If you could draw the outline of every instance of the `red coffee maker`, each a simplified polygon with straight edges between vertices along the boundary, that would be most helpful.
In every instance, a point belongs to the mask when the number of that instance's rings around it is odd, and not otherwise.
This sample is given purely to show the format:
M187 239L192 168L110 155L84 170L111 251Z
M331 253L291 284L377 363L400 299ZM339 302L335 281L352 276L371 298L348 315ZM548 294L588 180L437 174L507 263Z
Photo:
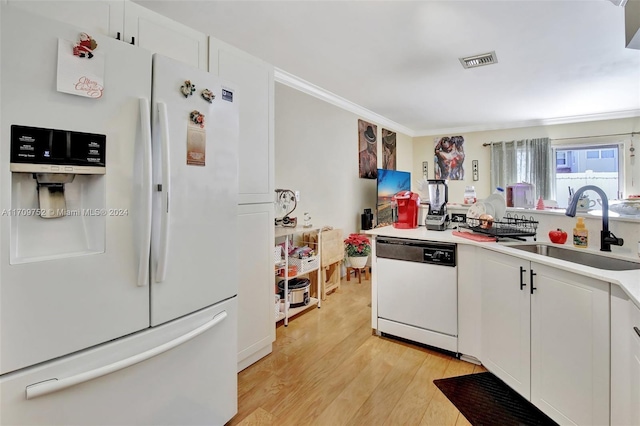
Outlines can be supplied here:
M418 228L418 221L420 201L418 194L410 191L400 191L392 197L393 219L394 217L393 225L395 228L406 229Z

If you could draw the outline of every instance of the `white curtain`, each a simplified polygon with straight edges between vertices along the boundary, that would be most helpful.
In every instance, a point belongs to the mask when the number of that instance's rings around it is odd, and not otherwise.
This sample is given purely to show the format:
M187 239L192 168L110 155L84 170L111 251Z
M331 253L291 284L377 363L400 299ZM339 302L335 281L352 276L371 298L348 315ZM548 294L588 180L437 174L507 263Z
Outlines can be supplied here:
M500 187L504 188L509 184L524 182L534 184L536 189L536 198L541 196L545 199L550 199L555 192L554 187L553 165L554 165L549 138L540 138L515 141L491 142L491 188Z

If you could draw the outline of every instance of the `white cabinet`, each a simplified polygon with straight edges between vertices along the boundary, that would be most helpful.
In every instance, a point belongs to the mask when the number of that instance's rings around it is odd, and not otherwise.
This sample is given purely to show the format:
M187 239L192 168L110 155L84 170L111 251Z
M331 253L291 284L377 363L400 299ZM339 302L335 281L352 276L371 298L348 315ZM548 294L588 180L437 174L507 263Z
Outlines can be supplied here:
M239 204L274 202L274 94L273 66L214 38L210 38L209 71L237 84L238 88L237 94L240 112L239 157Z
M123 40L130 43L155 53L159 53L203 70L208 70L208 36L130 1L124 1L124 33Z
M239 229L238 246L239 250L238 321L238 372L270 353L272 349L272 343L275 339L275 306L274 302L273 273L274 209L273 204L238 205L238 221Z
M609 308L609 283L531 262L531 268L534 272L533 283L534 291L531 299L531 402L560 424L572 423L582 425L603 425L609 422L610 343Z
M614 285L611 290L611 425L619 426L640 425L640 309L634 305L622 289Z
M8 4L31 12L74 25L91 35L100 34L107 35L164 55L204 70L208 70L208 36L130 1L122 0L64 1L39 1L9 0Z
M482 359L485 366L557 422L585 425L594 424L607 424L609 420L609 284L583 276L502 254L486 252L482 270Z
M631 399L630 424L640 425L640 310L636 305L631 305L632 316L632 328L627 330L628 335L631 335L631 365L630 372L631 384L630 391Z
M107 0L102 1L98 0L92 1L40 1L8 0L9 5L25 10L32 13L44 16L79 27L91 35L100 34L107 35L113 38L117 38L118 34L122 35L123 27L124 1L120 0L109 1Z
M520 286L521 279L528 280L529 265L521 259L492 252L485 251L484 261L482 265L482 363L492 372L524 397L529 399L531 374L530 357L530 307L531 299L527 285Z
M481 258L478 254L482 249L466 244L457 244L458 298L458 351L461 355L461 359L468 360L477 364L481 358L481 302L481 280L477 273L481 268Z

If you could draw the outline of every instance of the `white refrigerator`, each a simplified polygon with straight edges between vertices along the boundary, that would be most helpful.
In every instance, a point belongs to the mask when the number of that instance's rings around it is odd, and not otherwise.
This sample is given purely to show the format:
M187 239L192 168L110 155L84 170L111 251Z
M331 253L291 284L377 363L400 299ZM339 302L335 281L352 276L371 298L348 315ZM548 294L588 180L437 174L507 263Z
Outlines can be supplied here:
M0 241L0 425L34 425L225 424L237 411L237 249L236 245L238 176L237 166L238 108L234 86L208 73L105 36L90 34L94 42L91 58L68 53L88 39L76 28L2 5L1 13ZM88 97L67 93L68 82L84 73L91 76L75 85Z

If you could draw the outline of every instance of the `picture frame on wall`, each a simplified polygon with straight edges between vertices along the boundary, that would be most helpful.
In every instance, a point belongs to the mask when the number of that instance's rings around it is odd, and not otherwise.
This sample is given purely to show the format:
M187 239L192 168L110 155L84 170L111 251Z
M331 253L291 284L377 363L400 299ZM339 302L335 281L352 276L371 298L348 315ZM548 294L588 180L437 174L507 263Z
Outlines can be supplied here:
M382 141L383 159L382 168L389 170L397 170L396 151L396 133L389 130L382 128Z
M464 136L447 136L440 138L435 138L434 143L434 178L445 180L464 180L464 161L465 157L464 148Z
M377 126L373 124L360 119L358 121L358 135L359 157L359 177L367 179L377 179Z

